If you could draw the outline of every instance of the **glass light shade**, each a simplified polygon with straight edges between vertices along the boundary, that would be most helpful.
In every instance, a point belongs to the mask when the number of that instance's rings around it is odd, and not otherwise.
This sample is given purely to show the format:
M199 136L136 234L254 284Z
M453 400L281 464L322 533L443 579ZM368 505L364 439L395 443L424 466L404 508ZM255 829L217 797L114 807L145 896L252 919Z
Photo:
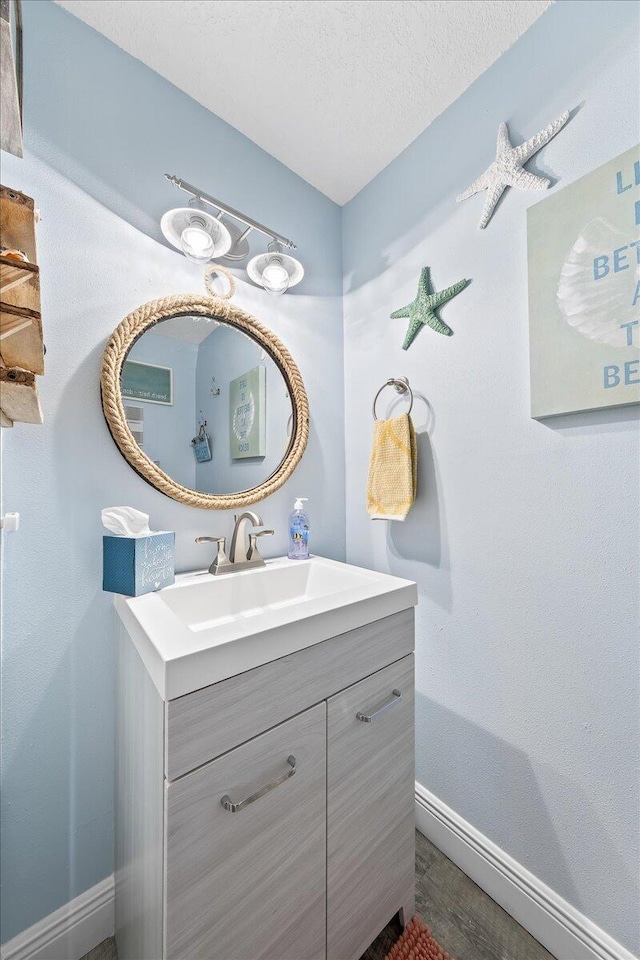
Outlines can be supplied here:
M228 228L205 211L201 210L190 204L189 207L175 208L168 211L162 216L160 225L163 234L171 245L182 252L190 261L201 265L216 257L224 256L232 247L232 240Z
M271 294L280 295L298 284L304 276L304 270L299 261L281 251L278 241L272 241L267 252L254 256L247 264L247 273L251 281Z
M268 263L262 272L262 284L265 290L276 295L282 294L288 289L290 280L288 272L282 264L276 261Z
M182 232L180 240L182 251L189 260L195 263L204 263L210 260L214 253L215 246L213 238L207 230L198 225L188 225Z

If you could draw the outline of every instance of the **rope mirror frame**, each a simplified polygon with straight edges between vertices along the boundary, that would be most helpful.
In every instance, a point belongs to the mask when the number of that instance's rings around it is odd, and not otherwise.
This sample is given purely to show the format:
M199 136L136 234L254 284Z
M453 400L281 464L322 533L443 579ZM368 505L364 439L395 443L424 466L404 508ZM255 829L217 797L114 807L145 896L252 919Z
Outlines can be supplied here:
M125 317L111 335L103 353L100 382L103 412L109 431L122 456L141 477L160 492L179 502L201 509L227 510L245 507L262 500L274 493L291 477L305 450L309 434L309 404L301 374L291 355L279 338L258 320L227 299L184 294L154 300L142 305ZM292 402L293 424L289 445L278 467L265 481L255 487L232 494L209 494L195 491L177 482L157 466L140 448L134 438L126 420L120 383L123 364L131 348L143 333L162 321L179 316L209 316L246 334L267 352L277 365L285 381Z

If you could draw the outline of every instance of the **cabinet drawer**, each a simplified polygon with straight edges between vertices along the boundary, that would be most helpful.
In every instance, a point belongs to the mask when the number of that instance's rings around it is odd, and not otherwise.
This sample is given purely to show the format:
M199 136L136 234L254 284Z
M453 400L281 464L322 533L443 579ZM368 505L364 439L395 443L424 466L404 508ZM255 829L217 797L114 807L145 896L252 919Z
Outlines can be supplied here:
M413 894L414 870L414 656L410 655L328 700L327 776L328 780L327 811L327 960L357 960L397 911L411 901Z
M165 950L167 960L320 960L325 957L326 907L326 706L323 702L166 787L165 888ZM227 804L241 804L235 813L220 802L227 797Z
M412 652L414 647L414 612L412 608L338 636L166 703L165 773L169 780L175 779L345 688L351 684Z

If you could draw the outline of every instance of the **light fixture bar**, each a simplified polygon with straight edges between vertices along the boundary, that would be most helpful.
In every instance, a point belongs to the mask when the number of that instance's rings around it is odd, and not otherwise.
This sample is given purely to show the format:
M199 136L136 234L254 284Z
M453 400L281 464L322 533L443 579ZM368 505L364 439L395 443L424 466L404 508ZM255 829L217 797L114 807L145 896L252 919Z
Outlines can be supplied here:
M288 249L296 249L296 244L291 240L286 238L260 223L221 202L215 198L205 193L198 188L179 178L174 175L165 174L165 178L171 183L196 198L216 208L223 213L242 223L248 228L242 236L246 237L250 230L253 229L278 242Z

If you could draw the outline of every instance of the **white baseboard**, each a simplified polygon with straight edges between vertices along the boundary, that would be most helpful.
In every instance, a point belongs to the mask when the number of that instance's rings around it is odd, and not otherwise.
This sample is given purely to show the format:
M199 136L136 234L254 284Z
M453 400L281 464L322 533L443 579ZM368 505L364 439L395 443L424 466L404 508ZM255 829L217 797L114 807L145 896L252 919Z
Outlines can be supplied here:
M639 960L635 956L416 781L416 827L555 956L559 960ZM114 932L114 877L110 876L3 945L1 949L1 960L77 960Z
M114 879L111 875L0 947L1 960L78 960L99 943L114 933Z
M559 960L639 960L635 956L455 812L422 785L416 782L416 827L431 841Z

